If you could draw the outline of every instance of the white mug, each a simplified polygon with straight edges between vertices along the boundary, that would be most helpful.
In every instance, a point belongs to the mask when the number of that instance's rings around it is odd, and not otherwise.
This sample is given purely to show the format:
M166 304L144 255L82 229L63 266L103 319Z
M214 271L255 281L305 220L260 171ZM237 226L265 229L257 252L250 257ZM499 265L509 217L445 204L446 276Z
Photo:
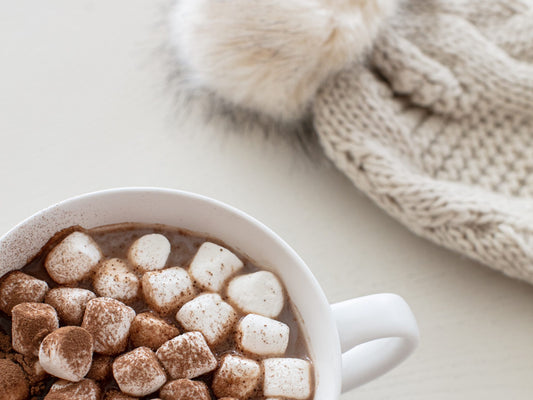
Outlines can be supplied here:
M381 375L400 363L416 348L419 340L419 333L416 321L409 307L401 297L391 294L380 294L357 298L330 305L318 283L304 262L283 240L267 227L239 210L215 200L198 195L176 190L156 188L118 188L78 196L54 205L35 214L16 226L0 238L0 277L12 270L21 268L38 252L55 233L76 224L86 228L125 222L156 223L179 227L219 239L248 257L259 265L276 273L282 280L301 320L313 362L315 374L315 400L328 400L337 399L341 393L361 385Z

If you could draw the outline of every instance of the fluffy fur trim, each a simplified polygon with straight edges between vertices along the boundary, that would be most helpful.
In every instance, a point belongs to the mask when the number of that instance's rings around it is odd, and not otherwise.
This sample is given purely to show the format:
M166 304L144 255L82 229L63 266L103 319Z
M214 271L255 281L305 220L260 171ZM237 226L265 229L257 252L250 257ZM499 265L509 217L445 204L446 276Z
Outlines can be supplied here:
M395 11L397 0L178 0L171 16L172 40L179 62L185 67L189 83L194 87L205 88L234 105L254 110L284 121L293 121L302 117L306 112L313 97L323 81L352 62L368 49L376 36L383 21Z

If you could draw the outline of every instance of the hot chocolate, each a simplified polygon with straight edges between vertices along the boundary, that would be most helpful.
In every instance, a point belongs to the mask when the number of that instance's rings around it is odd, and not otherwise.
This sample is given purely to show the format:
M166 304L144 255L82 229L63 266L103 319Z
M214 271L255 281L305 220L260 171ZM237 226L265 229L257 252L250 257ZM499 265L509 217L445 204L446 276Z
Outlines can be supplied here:
M260 400L270 398L311 399L313 391L312 367L307 347L289 298L278 278L215 239L199 236L176 228L159 225L121 224L86 230L76 227L58 233L22 271L7 274L0 283L1 328L13 339L19 334L9 315L14 308L30 309L46 320L46 332L24 347L25 358L36 363L39 349L47 354L39 364L47 371L37 382L26 374L25 378L33 399L49 399L60 394L72 398L87 385L87 399L127 398L162 399L181 399L179 390L197 390L208 400L227 398ZM80 361L64 360L65 347L60 340L73 335L93 337L92 364L85 359L63 377L55 371L66 371L60 365ZM3 357L17 363L17 354L12 350L2 353ZM27 320L24 313L21 323L32 323L32 319ZM65 326L79 326L64 332ZM54 317L60 325L49 324ZM20 290L23 285L32 290Z

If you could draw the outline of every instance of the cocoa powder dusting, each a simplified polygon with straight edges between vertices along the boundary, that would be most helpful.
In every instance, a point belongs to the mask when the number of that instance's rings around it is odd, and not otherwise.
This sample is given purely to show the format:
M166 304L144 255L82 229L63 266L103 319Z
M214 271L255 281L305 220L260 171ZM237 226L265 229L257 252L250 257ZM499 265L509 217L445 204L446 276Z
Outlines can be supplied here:
M0 393L8 393L12 396L8 397L13 400L25 400L29 395L29 384L23 371L20 366L9 360L4 359L0 359Z

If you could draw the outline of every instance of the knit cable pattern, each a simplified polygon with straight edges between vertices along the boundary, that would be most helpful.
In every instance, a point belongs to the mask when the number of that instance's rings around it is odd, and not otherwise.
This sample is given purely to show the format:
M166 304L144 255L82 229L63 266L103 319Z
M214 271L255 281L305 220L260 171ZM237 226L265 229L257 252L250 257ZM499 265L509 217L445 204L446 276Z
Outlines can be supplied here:
M315 127L327 156L364 192L391 215L418 234L512 276L533 283L533 0L408 0L401 12L381 34L367 62L355 65L329 80L315 99L313 110Z

